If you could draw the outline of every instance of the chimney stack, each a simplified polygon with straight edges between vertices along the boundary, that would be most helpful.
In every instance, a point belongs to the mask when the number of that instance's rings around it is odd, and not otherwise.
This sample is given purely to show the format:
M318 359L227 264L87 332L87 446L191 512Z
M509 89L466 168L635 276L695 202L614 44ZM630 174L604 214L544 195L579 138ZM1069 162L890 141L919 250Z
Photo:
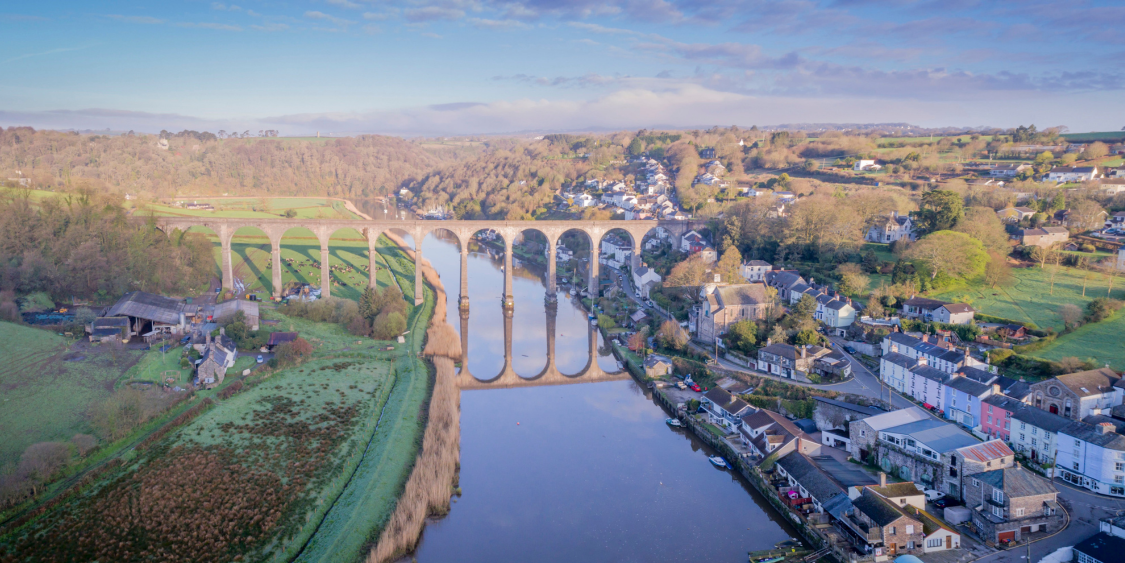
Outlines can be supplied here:
M1113 424L1106 422L1102 422L1097 425L1100 434L1108 434L1113 432L1115 428Z
M802 359L806 359L807 355L807 349L808 345L802 345L801 350L801 357Z
M886 482L887 477L885 472L880 471L879 474L879 486L881 487L885 487L887 483Z

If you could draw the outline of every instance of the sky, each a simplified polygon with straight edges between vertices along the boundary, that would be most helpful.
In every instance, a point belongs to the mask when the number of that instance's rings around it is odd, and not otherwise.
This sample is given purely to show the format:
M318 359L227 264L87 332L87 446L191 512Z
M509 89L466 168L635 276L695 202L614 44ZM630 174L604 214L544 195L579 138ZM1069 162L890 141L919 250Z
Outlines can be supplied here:
M10 2L0 7L0 125L60 129L259 131L274 128L284 135L374 133L419 136L826 123L907 123L924 127L1067 126L1071 132L1120 130L1125 124L1125 3L1079 0L381 0L237 1L136 0L127 2Z

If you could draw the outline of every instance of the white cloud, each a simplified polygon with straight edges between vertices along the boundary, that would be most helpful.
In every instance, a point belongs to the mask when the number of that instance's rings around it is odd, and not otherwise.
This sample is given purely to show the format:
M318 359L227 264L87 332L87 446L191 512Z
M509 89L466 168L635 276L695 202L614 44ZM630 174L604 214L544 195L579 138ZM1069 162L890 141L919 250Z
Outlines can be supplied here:
M482 29L496 30L517 29L526 29L530 27L528 25L513 19L498 20L478 18L469 18L467 21L475 27Z
M259 31L272 32L284 31L289 29L291 27L289 25L282 23L267 23L260 25L250 25L251 28Z
M304 17L315 20L328 21L334 24L342 26L346 26L355 22L345 19L337 17L318 11L305 11Z
M192 28L207 29L225 31L233 31L237 32L242 31L242 27L235 25L206 22L197 23L185 22L175 24L176 26L186 28Z
M136 16L114 15L107 15L107 17L120 21L123 21L128 23L143 24L161 24L165 22L165 20L148 16Z
M434 6L428 6L423 8L414 8L404 10L404 15L407 20L413 22L422 22L442 20L455 20L463 18L466 14L463 10L452 8L446 8Z
M328 4L340 7L351 9L360 9L361 6L352 2L348 0L323 0Z

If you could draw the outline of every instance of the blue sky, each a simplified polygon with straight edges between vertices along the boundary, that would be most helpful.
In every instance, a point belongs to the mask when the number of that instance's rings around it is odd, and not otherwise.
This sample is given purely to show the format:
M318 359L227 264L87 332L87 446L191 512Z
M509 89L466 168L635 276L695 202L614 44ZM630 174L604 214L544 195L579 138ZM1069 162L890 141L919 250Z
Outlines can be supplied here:
M316 132L424 135L828 122L843 123L907 122L923 126L1068 126L1072 131L1117 130L1125 125L1125 6L1121 2L968 0L707 0L327 0L287 2L247 0L235 3L202 1L10 3L0 11L4 47L0 52L0 124L58 128L279 130L285 135Z

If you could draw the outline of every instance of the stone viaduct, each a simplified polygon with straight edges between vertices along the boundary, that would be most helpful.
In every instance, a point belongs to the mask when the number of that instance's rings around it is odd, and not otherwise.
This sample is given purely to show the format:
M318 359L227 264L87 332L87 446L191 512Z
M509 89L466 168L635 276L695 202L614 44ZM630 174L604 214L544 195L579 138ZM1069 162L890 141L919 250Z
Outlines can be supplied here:
M467 274L468 242L477 232L492 229L502 237L505 245L504 270L505 274L504 303L507 308L512 306L512 247L515 237L527 231L537 231L546 237L548 254L547 297L554 300L556 292L555 259L556 243L563 234L571 230L586 233L593 249L599 248L603 237L612 230L623 230L630 235L634 259L639 256L644 236L659 225L677 238L703 225L703 221L652 220L640 221L521 221L478 220L470 221L400 220L353 220L258 218L247 219L214 217L157 217L156 222L165 232L200 227L210 229L219 239L222 249L221 265L223 289L233 289L233 270L231 244L235 233L244 228L258 229L269 238L272 250L272 268L273 294L279 296L282 277L280 252L282 237L293 228L305 228L313 232L319 241L321 252L321 280L322 296L330 295L329 242L335 232L344 229L353 229L365 238L369 248L369 284L374 286L376 269L376 241L381 234L392 230L412 235L415 246L415 303L421 303L423 296L422 268L417 266L422 258L421 243L429 233L439 230L449 231L458 240L461 259L460 304L463 309L468 307ZM591 261L589 272L590 287L596 288L599 271L597 259Z

